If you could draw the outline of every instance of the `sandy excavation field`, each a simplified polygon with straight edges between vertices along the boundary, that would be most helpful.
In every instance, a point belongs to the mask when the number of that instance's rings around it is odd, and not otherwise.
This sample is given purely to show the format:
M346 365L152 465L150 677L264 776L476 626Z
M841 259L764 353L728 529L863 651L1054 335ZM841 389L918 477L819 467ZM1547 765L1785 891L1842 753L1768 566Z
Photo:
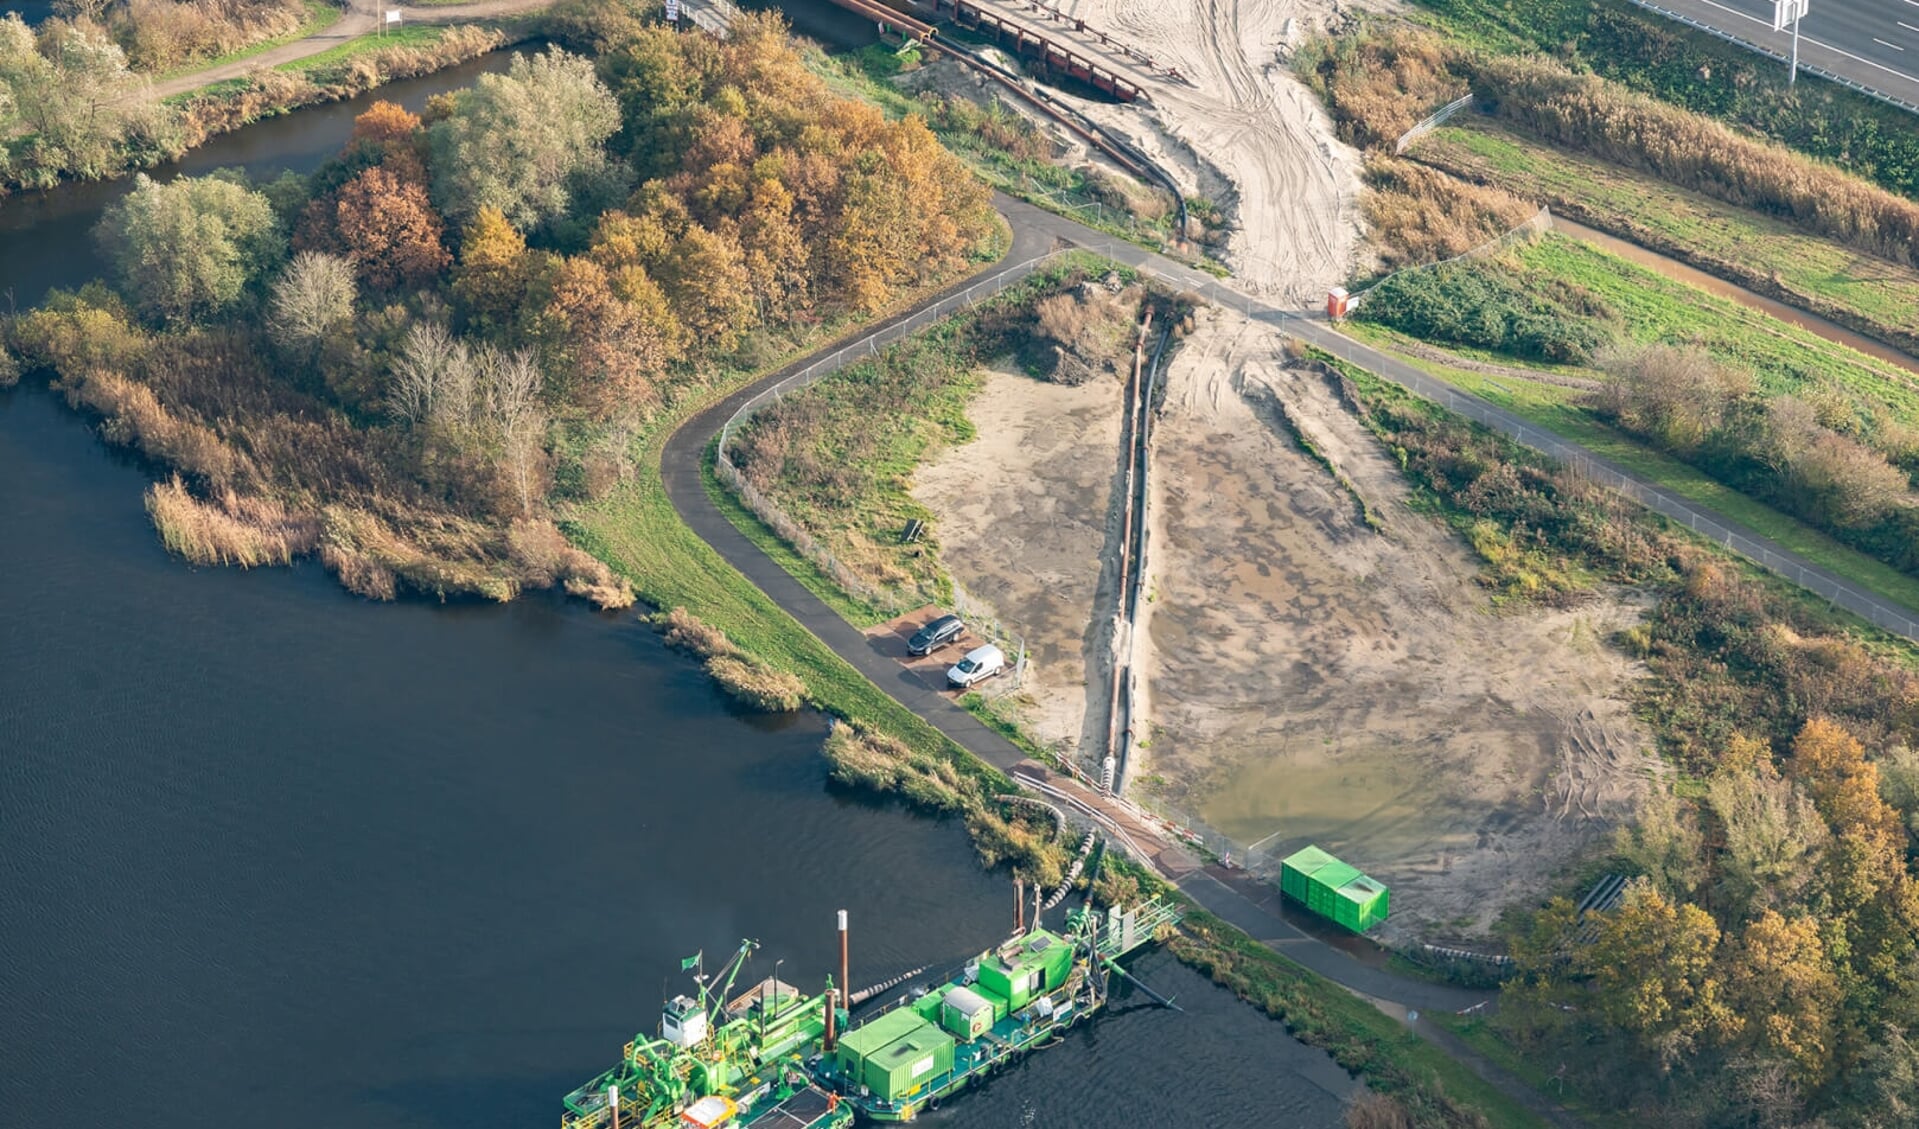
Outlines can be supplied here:
M1401 472L1319 376L1285 369L1276 331L1212 309L1168 369L1168 396L1154 442L1147 581L1151 601L1139 649L1154 732L1131 766L1132 793L1194 816L1271 861L1313 841L1386 882L1394 892L1386 939L1469 937L1485 930L1504 904L1540 895L1551 873L1632 811L1658 764L1622 693L1637 669L1603 640L1639 615L1622 597L1601 596L1570 610L1495 611L1474 579L1478 561L1451 530L1410 510ZM1383 534L1366 526L1353 495L1293 443L1278 415L1280 400L1383 520Z
M1148 104L1128 107L1077 101L1081 110L1127 137L1187 184L1188 192L1217 202L1233 221L1224 256L1241 287L1275 300L1307 305L1323 303L1326 290L1348 278L1363 230L1359 206L1361 157L1337 138L1327 112L1284 62L1291 49L1340 16L1341 6L1332 0L1053 0L1061 10L1179 72L1191 85L1168 79L1147 83Z
M1031 664L1018 698L1024 728L1042 744L1068 751L1103 747L1112 665L1111 637L1115 574L1108 539L1116 540L1111 500L1118 463L1123 409L1122 386L1108 378L1073 387L1046 382L1009 369L996 369L967 411L979 437L944 451L917 473L913 494L938 515L943 564L968 595L991 606L1007 627L1023 635Z

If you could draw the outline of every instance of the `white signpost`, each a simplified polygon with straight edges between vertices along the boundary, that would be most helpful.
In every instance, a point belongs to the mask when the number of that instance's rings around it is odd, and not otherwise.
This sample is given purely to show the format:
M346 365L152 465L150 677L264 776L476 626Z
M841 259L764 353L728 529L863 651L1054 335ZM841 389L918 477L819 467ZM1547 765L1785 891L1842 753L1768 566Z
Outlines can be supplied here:
M1774 0L1773 30L1782 32L1789 24L1792 29L1792 42L1789 68L1789 86L1796 84L1796 79L1799 33L1799 22L1809 11L1809 0Z
M680 12L680 5L679 0L666 0L665 9L665 20L670 24L678 24Z

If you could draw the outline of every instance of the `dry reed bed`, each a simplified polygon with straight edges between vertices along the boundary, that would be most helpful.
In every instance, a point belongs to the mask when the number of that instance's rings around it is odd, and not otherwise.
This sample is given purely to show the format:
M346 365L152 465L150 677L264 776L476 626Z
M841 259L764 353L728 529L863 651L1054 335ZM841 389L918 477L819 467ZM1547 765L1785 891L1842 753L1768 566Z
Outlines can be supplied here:
M1499 116L1515 122L1548 141L1646 171L1724 201L1782 217L1868 253L1911 266L1919 266L1919 204L1780 146L1742 136L1724 125L1633 92L1593 75L1578 75L1547 59L1494 57L1477 60L1473 70L1473 89Z
M1548 57L1495 55L1466 49L1427 30L1368 24L1351 33L1313 43L1301 51L1296 67L1327 104L1344 139L1380 152L1433 109L1468 89L1491 111L1547 141L1646 172L1728 203L1776 216L1862 251L1911 266L1919 266L1919 204L1780 145L1751 138L1707 117L1669 105L1592 74L1581 74ZM1406 183L1407 173L1380 172ZM1402 188L1432 190L1436 186L1402 184Z
M802 679L741 650L718 628L705 623L681 606L650 619L668 644L702 659L707 673L737 701L764 712L788 712L798 709L809 700L808 688Z

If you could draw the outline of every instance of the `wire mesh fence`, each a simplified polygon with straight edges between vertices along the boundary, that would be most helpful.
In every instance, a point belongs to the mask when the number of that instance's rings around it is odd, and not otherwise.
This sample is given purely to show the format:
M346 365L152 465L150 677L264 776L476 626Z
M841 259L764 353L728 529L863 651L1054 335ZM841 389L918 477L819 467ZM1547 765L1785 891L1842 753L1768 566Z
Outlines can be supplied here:
M1449 119L1473 101L1473 97L1470 93L1459 97L1428 117L1417 123L1395 140L1395 154L1403 154L1411 143Z
M781 380L744 402L723 425L716 448L715 475L758 519L849 595L889 618L939 600L940 594L917 586L909 590L889 589L870 583L839 559L831 549L749 480L732 458L731 444L736 433L759 411L851 365L877 356L881 349L960 311L973 308L1073 252L1060 251L1013 263L856 343L844 346ZM1008 649L1005 642L1016 639L990 613L981 620L991 625L987 637L1007 651L1009 659L1018 654L1016 687L1023 678L1023 648ZM975 608L985 608L984 603L973 601Z
M1350 296L1352 304L1356 307L1364 296L1390 279L1405 274L1428 270L1464 260L1488 257L1519 243L1529 241L1551 230L1554 222L1549 208L1542 206L1537 213L1519 225L1481 244L1450 258L1403 268L1375 280L1372 284Z

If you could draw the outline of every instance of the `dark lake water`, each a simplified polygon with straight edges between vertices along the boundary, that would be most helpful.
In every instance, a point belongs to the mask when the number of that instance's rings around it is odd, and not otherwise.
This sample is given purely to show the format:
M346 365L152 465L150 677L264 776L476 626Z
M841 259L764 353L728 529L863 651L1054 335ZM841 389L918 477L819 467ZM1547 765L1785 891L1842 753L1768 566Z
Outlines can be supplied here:
M503 606L369 603L347 595L315 567L250 571L188 568L161 551L140 505L150 469L104 445L48 392L0 392L0 1066L0 1126L53 1125L107 1097L116 1116L158 1129L264 1122L292 1129L550 1126L563 1093L611 1063L634 1031L652 1031L667 980L691 951L721 954L749 935L765 945L753 968L814 984L835 961L832 910L851 910L855 983L966 956L1002 935L1011 905L1006 879L980 871L960 827L829 790L816 716L745 716L634 620L539 596ZM1112 1015L930 1118L940 1126L1334 1126L1348 1081L1327 1058L1160 953L1137 969L1187 1008L1183 1015L1121 1001ZM66 228L14 223L20 199L0 204L0 286L73 285L96 272L81 234L116 186L92 186L36 198ZM312 166L342 143L356 106L347 104L273 120L216 142L184 164L188 171L244 162L257 173ZM409 102L503 62L497 58L398 91Z
M52 0L15 0L0 6L0 18L4 18L6 14L17 13L30 25L35 25L49 17L52 11Z

